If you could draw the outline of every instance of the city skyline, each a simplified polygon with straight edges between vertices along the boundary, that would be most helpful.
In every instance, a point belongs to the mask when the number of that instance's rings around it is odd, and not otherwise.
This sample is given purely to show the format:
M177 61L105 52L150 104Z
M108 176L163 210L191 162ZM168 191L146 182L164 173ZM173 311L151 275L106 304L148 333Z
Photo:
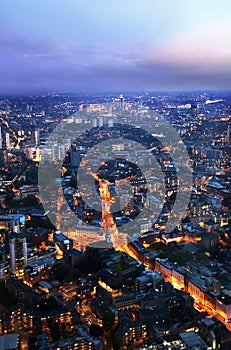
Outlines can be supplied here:
M231 90L229 81L231 76L231 3L227 1L139 0L94 1L58 0L0 1L0 299L0 350L157 350L172 349L231 350Z
M32 4L24 0L19 5L14 1L1 3L0 20L0 45L1 49L0 66L2 87L0 93L17 94L50 91L85 92L96 92L134 90L165 90L230 89L229 79L231 74L230 25L229 16L231 5L224 0L218 3L214 1L187 1L187 8L183 1L148 1L144 4L140 1L119 1L108 3L104 0L93 3L88 0L76 3L71 0L64 3L57 1L41 2L34 0Z
M1 98L0 119L1 126L0 141L0 188L0 342L6 350L10 341L14 350L64 349L94 350L115 349L149 349L158 350L180 348L216 349L227 350L231 348L231 279L230 275L231 225L231 161L230 125L231 117L231 98L229 93L208 93L200 91L191 93L115 95L66 94L59 93Z

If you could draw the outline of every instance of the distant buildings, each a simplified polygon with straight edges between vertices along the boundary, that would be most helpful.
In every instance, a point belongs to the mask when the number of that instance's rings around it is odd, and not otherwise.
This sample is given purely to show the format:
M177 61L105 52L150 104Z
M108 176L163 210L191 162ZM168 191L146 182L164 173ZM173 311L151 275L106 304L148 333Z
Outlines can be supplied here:
M124 111L124 96L121 94L119 97L119 105L120 111Z
M108 333L114 332L114 341L116 347L155 349L218 349L226 328L231 329L231 273L230 186L231 177L230 164L230 112L227 100L217 100L204 94L197 95L157 94L153 96L148 93L138 97L131 96L89 97L83 102L83 98L57 94L37 100L32 98L18 103L16 98L3 118L9 125L1 123L0 129L1 197L0 240L0 273L1 285L16 303L6 307L3 296L0 301L0 335L0 349L9 350L8 339L14 340L12 335L19 330L29 333L38 349L98 350L108 347L106 333L101 327L105 327L105 316L111 313L114 319ZM139 130L148 126L141 121L152 110L162 113L152 119L157 123L154 137L164 139L164 133L158 127L164 117L173 124L190 154L194 170L193 193L183 221L174 232L165 233L165 226L170 217L175 193L180 187L173 169L181 169L183 162L176 162L170 159L171 149L165 149L162 162L164 189L160 178L150 169L146 174L147 199L142 193L143 179L139 178L130 181L133 169L120 159L129 158L133 132L138 141L142 136ZM136 239L120 245L117 251L104 244L99 255L89 254L90 261L97 262L97 266L87 266L86 274L80 263L85 249L99 247L105 238L99 215L83 203L80 192L74 188L77 170L84 154L100 140L108 139L111 134L113 143L104 149L106 157L111 151L116 160L114 165L103 164L101 151L90 159L93 165L99 165L99 173L115 179L110 184L111 198L115 199L120 177L128 177L132 187L133 197L123 192L118 199L122 212L114 217L117 226L129 223ZM35 171L39 161L63 165L63 175L60 208L66 200L79 217L91 224L85 226L81 223L72 229L69 224L69 216L60 212L60 222L65 223L61 231L53 231L42 209L13 206L10 201L5 202L6 194L20 203L32 196L38 198L38 186L25 183L27 169L33 164ZM88 124L90 130L89 136L73 143L74 135L64 138L61 144L51 143L44 147L51 131L67 116L79 109L94 114ZM151 165L149 152L135 150L133 161L141 165ZM135 209L142 209L142 203L150 213L149 217L135 220L127 215ZM49 210L57 207L58 194L53 190L48 194L46 204ZM124 123L141 123L140 128L133 129L116 123L115 112L120 114ZM87 325L98 325L101 338L91 336L83 323ZM157 159L161 158L161 145L152 138L152 151ZM184 266L176 263L188 249L191 261L187 261ZM80 124L89 122L82 116L74 116L68 121ZM153 211L160 212L163 207L163 213L155 221ZM53 309L45 309L50 298L54 305ZM179 249L177 256L171 254L174 248ZM100 103L114 101L110 107ZM127 143L119 142L125 134ZM166 253L170 251L168 259L161 259ZM12 349L16 348L18 342L12 342ZM28 226L25 231L25 220L28 216ZM215 252L219 257L219 262L214 258ZM111 231L107 228L107 239Z

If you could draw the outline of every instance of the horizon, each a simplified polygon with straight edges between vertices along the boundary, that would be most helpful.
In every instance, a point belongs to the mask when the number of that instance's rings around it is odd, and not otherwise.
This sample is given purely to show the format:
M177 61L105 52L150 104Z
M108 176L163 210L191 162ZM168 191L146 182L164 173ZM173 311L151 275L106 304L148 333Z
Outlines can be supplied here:
M231 88L229 89L208 89L180 90L182 89L174 90L147 90L143 89L139 90L102 91L94 91L90 92L84 91L44 91L46 90L40 91L36 91L32 93L22 92L4 94L0 92L0 98L22 98L46 97L54 95L66 95L80 97L82 94L84 97L89 96L93 97L96 96L102 96L113 95L113 96L122 94L125 98L130 96L135 97L134 94L143 94L164 95L175 95L179 95L186 94L184 95L201 94L199 93L208 94L218 94L229 95L231 92Z

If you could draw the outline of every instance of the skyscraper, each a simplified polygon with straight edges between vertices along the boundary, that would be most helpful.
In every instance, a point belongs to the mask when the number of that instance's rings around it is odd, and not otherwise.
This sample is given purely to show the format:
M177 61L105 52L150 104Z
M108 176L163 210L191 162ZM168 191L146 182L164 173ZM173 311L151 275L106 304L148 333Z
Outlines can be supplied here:
M24 267L27 265L27 246L26 237L24 234L20 233L12 233L12 234L9 240L10 260L10 266L11 272L19 276L22 276Z
M11 272L19 276L23 276L23 270L24 268L27 264L27 245L26 236L24 232L25 221L25 217L21 215L11 221L11 228L12 232L9 237L9 244L10 262L10 266Z
M102 117L101 116L98 120L98 125L99 127L103 127L104 121Z
M96 118L94 119L93 120L93 127L97 127L97 123L98 125L97 120Z
M108 123L108 127L113 127L114 125L114 123L112 119L109 119Z
M0 149L2 149L2 134L1 125L0 128Z
M5 135L6 146L7 150L10 146L10 135L7 131Z
M228 126L227 131L227 142L230 143L230 126Z
M196 117L197 113L197 103L195 102L191 104L191 116Z
M34 131L35 146L38 147L40 143L40 129L38 128L37 127Z
M123 111L124 109L124 99L123 95L120 95L119 100L120 106L120 110Z
M71 147L71 166L75 168L78 168L80 164L81 160L81 155L82 151L76 147L72 146L74 147Z

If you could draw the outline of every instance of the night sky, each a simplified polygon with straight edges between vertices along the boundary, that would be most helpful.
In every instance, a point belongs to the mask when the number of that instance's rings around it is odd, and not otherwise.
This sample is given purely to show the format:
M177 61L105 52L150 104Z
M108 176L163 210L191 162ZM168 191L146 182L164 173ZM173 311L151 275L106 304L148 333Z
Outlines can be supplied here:
M33 93L45 91L90 92L142 90L231 89L231 2L227 0L97 0L2 0L0 6L0 93Z

